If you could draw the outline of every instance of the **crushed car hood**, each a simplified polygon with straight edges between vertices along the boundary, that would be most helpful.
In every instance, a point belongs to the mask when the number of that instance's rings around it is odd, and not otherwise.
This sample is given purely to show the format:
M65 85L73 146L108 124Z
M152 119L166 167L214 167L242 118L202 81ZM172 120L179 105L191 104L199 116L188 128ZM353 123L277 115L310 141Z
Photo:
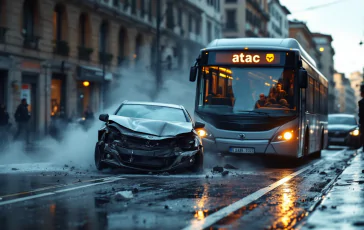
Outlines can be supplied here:
M166 137L175 136L181 134L189 133L193 131L193 127L191 122L172 122L155 120L143 119L133 118L113 115L109 115L109 120L114 122L124 127L133 131L162 137Z

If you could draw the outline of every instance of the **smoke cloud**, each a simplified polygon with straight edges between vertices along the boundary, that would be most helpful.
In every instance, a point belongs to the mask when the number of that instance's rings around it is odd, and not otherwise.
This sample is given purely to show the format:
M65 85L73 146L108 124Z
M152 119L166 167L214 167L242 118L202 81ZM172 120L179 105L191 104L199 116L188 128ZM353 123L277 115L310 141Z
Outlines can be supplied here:
M95 112L95 123L86 131L81 127L77 125L71 125L64 131L62 140L58 140L48 137L39 143L40 148L43 152L41 154L41 158L33 158L23 151L25 147L18 143L11 143L7 150L0 154L0 164L21 163L27 163L32 161L47 161L58 165L67 164L82 168L89 168L96 170L94 164L94 150L97 139L97 131L103 123L97 119L100 113L113 113L124 100L135 101L152 101L152 96L155 92L155 75L150 71L144 71L122 68L120 73L121 77L113 81L112 86L108 93L109 94L107 98L111 98L110 106L102 111ZM190 113L193 117L194 100L195 96L195 84L189 81L188 71L179 72L165 72L163 75L163 87L159 93L155 102L170 103L183 105Z

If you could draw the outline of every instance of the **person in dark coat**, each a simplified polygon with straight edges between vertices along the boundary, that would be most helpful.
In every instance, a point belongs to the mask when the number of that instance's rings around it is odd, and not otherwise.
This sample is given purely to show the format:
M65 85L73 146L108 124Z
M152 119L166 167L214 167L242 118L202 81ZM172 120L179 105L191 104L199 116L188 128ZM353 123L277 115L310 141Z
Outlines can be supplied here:
M359 115L359 122L361 138L360 137L361 141L362 150L364 153L364 134L363 136L364 128L364 84L362 84L360 88L361 94L362 99L358 102L359 112L358 117Z
M21 104L17 107L17 109L15 113L15 119L18 124L18 129L14 137L14 140L18 140L19 136L23 133L25 134L25 138L27 143L29 143L29 130L28 123L30 119L30 116L28 108L27 100L25 98L21 100Z

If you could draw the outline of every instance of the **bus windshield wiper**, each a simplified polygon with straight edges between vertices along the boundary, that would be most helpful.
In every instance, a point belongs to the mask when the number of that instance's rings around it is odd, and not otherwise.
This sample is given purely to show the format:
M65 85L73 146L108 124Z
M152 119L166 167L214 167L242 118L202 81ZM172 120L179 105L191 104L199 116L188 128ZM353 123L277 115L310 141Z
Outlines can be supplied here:
M252 114L252 113L266 115L269 117L271 117L269 113L265 112L257 111L241 110L238 110L238 112L244 112Z

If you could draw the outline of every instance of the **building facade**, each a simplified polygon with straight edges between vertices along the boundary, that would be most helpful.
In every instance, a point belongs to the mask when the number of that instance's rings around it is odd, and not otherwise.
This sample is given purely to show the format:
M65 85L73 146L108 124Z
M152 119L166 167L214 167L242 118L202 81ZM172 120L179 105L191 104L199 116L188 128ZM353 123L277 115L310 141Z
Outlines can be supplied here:
M360 89L361 84L364 82L363 76L363 73L362 73L358 71L351 73L349 77L351 83L351 87L353 88L355 96L355 102L357 102L362 99ZM358 106L356 109L356 112L358 112Z
M251 37L268 37L267 27L270 17L268 10L268 4L267 0L225 0L223 2L224 16L223 14L224 22L224 37L228 38Z
M278 0L268 0L268 10L269 8L270 19L268 23L268 31L269 37L274 38L285 38L289 37L289 21L287 17L291 13L285 6L281 5L280 1Z
M334 59L335 51L332 45L333 39L331 35L324 34L318 33L313 33L313 38L317 48L318 48L321 54L320 57L320 62L321 66L320 70L324 76L328 79L329 83L329 99L328 97L329 102L328 106L329 110L329 113L336 113L337 111L335 105L335 96L338 96L337 92L335 88L335 83L333 79L334 73Z
M352 87L349 79L345 77L345 74L336 72L334 75L335 86L337 90L337 91L340 96L336 98L336 101L337 113L341 113L356 114L357 102L352 98L355 98L355 93Z
M131 68L149 70L153 69L157 47L155 46L157 5L155 0L136 0L132 1L122 0L105 0L101 1L87 0L76 1L67 0L63 1L47 0L6 0L0 2L4 16L0 18L0 72L0 103L5 103L14 124L13 115L22 98L27 98L31 115L31 131L40 136L47 134L49 126L52 120L58 118L75 118L84 116L84 111L88 106L93 112L103 111L104 93L116 78L120 78L120 68ZM159 49L162 54L163 70L167 71L173 68L172 62L177 59L182 66L188 66L196 58L196 54L203 45L200 23L204 10L189 1L177 1L161 0L161 7L161 41ZM184 9L181 14L174 14L176 9Z
M320 56L320 52L317 48L315 41L314 43L313 35L305 23L301 21L293 20L295 21L289 21L289 37L294 38L297 40L306 51L314 60L316 63L318 69L321 70Z

